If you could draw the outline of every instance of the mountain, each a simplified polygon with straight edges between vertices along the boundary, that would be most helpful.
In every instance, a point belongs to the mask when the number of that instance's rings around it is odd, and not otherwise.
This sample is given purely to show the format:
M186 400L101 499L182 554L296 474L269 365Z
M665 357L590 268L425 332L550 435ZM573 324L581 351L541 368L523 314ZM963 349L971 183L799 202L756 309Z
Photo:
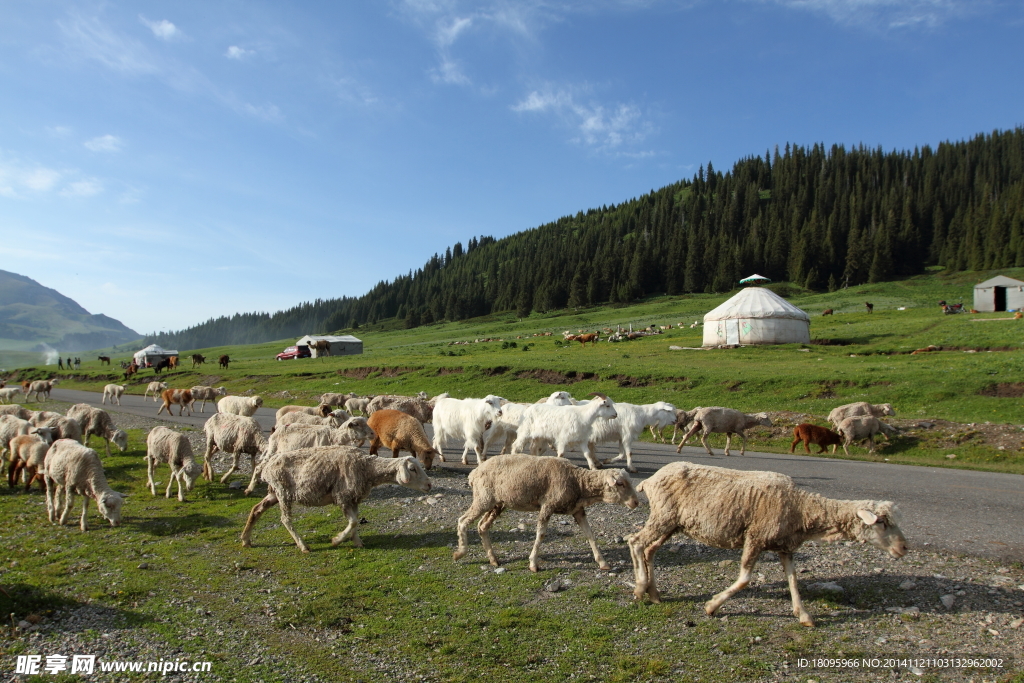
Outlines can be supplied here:
M142 336L119 321L102 314L91 314L76 302L53 289L45 287L32 279L18 274L0 270L0 349L21 350L28 351L41 344L46 344L63 353L102 348L138 339Z
M304 303L274 314L248 313L213 319L182 331L159 334L146 341L181 349L261 342L400 318L410 327L442 320L459 320L507 310L519 315L608 302L623 303L652 295L730 291L741 277L756 273L818 291L915 275L936 264L952 271L1024 267L1024 127L959 141L901 151L815 143L811 148L795 145L739 160L724 174L707 164L696 175L621 204L595 208L497 240L492 237L472 238L428 259L423 268L378 284L364 295Z

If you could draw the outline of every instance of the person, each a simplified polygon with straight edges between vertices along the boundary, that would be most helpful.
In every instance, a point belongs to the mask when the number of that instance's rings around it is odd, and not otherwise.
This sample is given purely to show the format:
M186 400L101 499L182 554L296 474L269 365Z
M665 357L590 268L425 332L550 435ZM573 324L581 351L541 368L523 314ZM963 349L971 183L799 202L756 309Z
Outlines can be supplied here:
M70 370L72 369L72 361L71 357L68 357L67 362L66 360L67 369Z
M58 357L58 366L60 370L64 370L62 358L60 357Z

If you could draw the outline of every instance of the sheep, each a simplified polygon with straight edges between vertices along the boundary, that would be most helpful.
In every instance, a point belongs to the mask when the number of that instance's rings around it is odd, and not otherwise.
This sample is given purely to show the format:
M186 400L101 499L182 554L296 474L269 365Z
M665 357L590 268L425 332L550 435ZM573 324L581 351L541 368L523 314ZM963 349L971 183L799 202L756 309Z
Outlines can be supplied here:
M358 398L358 395L351 393L339 394L341 393L325 393L319 397L319 403L333 406L344 407L347 401L351 399Z
M50 380L38 380L30 382L26 388L23 387L27 402L32 399L28 398L35 393L35 400L40 401L40 394L45 395L45 398L49 399L52 388L57 385L58 379Z
M111 417L106 411L84 404L77 404L68 410L68 417L77 421L82 426L80 439L83 445L87 445L89 436L94 435L104 439L107 458L111 455L109 446L112 441L123 453L127 448L127 434L115 426Z
M278 409L276 413L276 422L279 424L283 416L293 412L297 412L324 417L330 414L332 406L326 403L322 403L317 406L313 407L294 405L287 405Z
M349 417L346 413L344 417L331 414L323 417L296 411L282 415L276 424L276 428L290 424L298 424L324 426L335 428L339 428Z
M599 466L589 445L591 432L596 421L615 419L618 415L612 400L602 394L598 394L599 399L583 405L567 406L556 406L544 404L533 404L526 410L520 424L517 437L512 447L513 452L525 452L527 444L536 455L544 443L551 443L558 457L564 457L565 452L571 448L587 444L584 454L591 470L597 470Z
M367 408L371 398L366 398L354 397L346 400L343 407L350 413L361 412L359 413L367 414Z
M120 398L124 393L126 388L124 385L108 384L104 388L101 403L105 404L108 397L110 398L112 406L116 400L116 405L120 405Z
M818 445L820 449L818 454L824 453L827 446L831 445L833 455L836 451L836 447L844 440L842 436L826 428L806 423L802 423L795 427L793 433L794 437L791 446L790 453L794 453L796 445L801 441L803 442L806 454L810 454L809 444L813 444Z
M69 516L74 495L78 494L84 497L80 522L80 527L83 532L87 531L87 511L89 497L95 500L100 513L114 528L120 524L122 504L126 496L113 490L108 484L99 458L95 451L69 439L61 439L54 442L46 456L45 467L45 479L47 499L47 512L49 521L63 525ZM58 520L57 510L62 490L64 494L64 506Z
M9 443L9 457L8 482L11 489L15 486L19 473L26 481L25 491L29 492L34 481L38 480L45 492L45 485L43 473L46 454L52 444L49 435L31 434L24 434L13 437Z
M576 401L572 397L570 393L565 391L557 391L536 401L535 404L542 404L546 403L552 405L575 405Z
M183 482L185 491L192 491L196 479L203 471L203 467L195 461L191 446L186 436L167 427L159 426L152 429L147 437L147 463L148 485L153 496L156 496L154 474L158 464L167 463L170 468L170 475L164 497L169 498L173 484L177 481L179 501L184 501Z
M681 441L677 448L677 453L698 430L702 432L701 441L709 455L714 455L707 443L707 436L712 433L725 433L727 437L724 455L729 456L732 433L738 434L742 438L741 455L745 455L746 436L744 431L756 426L773 426L766 413L760 413L749 415L733 409L718 407L698 408L692 418L693 425Z
M433 403L418 397L411 397L392 395L381 395L375 397L368 403L366 413L370 417L376 410L385 409L394 409L411 415L424 424L432 421L433 413L436 402L443 399L436 396Z
M843 447L845 455L849 456L848 446L852 443L867 439L870 445L869 452L875 452L874 435L881 433L888 440L889 435L898 435L898 430L873 416L856 416L843 419L837 427L837 431L844 437Z
M898 525L899 511L893 502L836 500L798 489L790 477L775 472L741 471L676 461L663 467L636 488L646 494L650 502L650 515L643 529L627 538L635 572L635 599L642 599L645 594L654 602L661 601L652 570L653 558L658 549L678 530L700 542L718 548L743 548L739 577L728 589L716 595L705 604L705 613L712 616L724 602L748 584L756 562L762 551L776 552L787 577L794 614L804 626L814 626L799 597L793 554L807 540L834 541L844 539L871 543L899 559L907 552L905 538Z
M220 482L224 483L237 468L239 454L249 454L254 468L257 458L267 450L268 442L255 418L225 413L216 413L207 420L203 427L206 438L206 450L204 456L204 477L209 481L213 480L212 457L217 450L232 454L232 463L227 472L221 477Z
M263 399L259 396L246 397L229 395L222 398L217 404L219 413L233 414L246 417L251 417L263 404Z
M6 387L0 388L0 403L6 404L13 400L16 395L23 392L20 386L12 386L10 387Z
M877 418L881 418L885 416L895 416L896 413L891 404L887 403L877 404L872 404L865 402L858 402L844 405L833 409L828 416L827 421L837 428L842 420L848 417L863 416L873 416Z
M596 444L606 441L616 441L619 445L619 453L612 459L602 461L606 464L625 458L628 471L632 473L637 471L632 462L632 445L647 426L671 424L675 419L675 407L671 404L661 401L651 404L637 405L626 403L614 403L618 416L616 420L599 420L594 423L588 445L590 452L594 453Z
M0 463L3 463L3 456L7 449L9 442L17 436L29 433L34 426L27 420L22 419L14 415L2 415L0 418Z
M54 439L71 439L77 441L82 441L83 427L76 419L63 416L64 415L55 414L44 420L34 420L36 429L48 429Z
M670 423L673 427L673 434L669 443L675 446L675 440L676 436L680 430L685 432L688 426L692 421L694 414L699 407L689 411L682 409L675 409L674 421ZM666 443L664 435L664 428L670 425L666 424L662 426L658 426L655 430L655 425L651 425L652 438L660 438L662 443Z
M376 455L382 445L392 452L392 457L397 457L402 450L408 451L418 458L425 469L430 470L437 452L426 435L422 426L416 418L400 411L391 409L383 409L375 412L368 420L368 426L374 433L369 450L371 455Z
M184 410L188 408L191 417L193 400L190 389L166 389L161 394L162 400L162 404L158 411L158 416L165 408L170 416L171 414L171 406L175 404L179 404L179 416L181 416Z
M153 381L148 384L145 392L144 393L144 400L152 391L153 397L153 401L155 402L159 401L161 395L164 390L168 389L168 385L164 382L158 381Z
M374 487L388 483L393 483L424 492L431 491L431 482L424 470L414 458L387 459L367 455L352 446L327 446L301 449L277 454L263 464L260 477L268 484L268 495L252 509L241 535L242 547L251 547L251 531L254 524L267 508L280 503L281 521L292 537L301 552L308 553L309 549L291 525L292 505L323 506L333 502L342 508L348 520L348 526L331 540L334 547L351 537L355 547L364 547L358 533L359 518L358 507Z
M65 417L58 412L52 411L30 411L30 416L26 419L35 426L43 426L48 422L60 417Z
M32 415L34 412L18 404L9 404L0 406L0 416L7 415L12 415L27 421Z
M482 463L470 473L468 481L473 491L473 502L458 521L459 546L452 556L456 562L467 553L467 527L483 515L477 529L491 565L498 566L499 562L490 542L489 529L505 507L520 511L538 511L535 541L529 559L531 572L539 571L538 557L541 542L552 514L571 514L587 538L598 566L603 570L611 570L597 546L596 539L586 517L585 508L596 503L621 504L632 510L639 505L638 494L625 470L590 471L579 467L568 461L523 454L508 454Z
M502 447L498 454L511 453L513 444L517 437L519 428L526 410L531 404L526 404L507 402L503 399L501 416L493 421L491 427L485 434L484 453L488 451L493 441L501 441Z
M192 396L192 404L198 400L202 400L201 413L205 413L205 404L208 402L215 402L217 397L227 395L227 390L223 386L215 388L207 386L200 385L194 386L190 389Z
M486 460L484 441L485 432L490 428L494 420L502 415L501 402L500 397L489 395L482 399L458 399L448 398L440 400L436 403L433 413L434 432L433 439L433 448L437 451L440 461L445 462L442 445L450 439L464 439L464 448L462 456L462 464L468 464L468 452L471 444L474 449L478 464Z

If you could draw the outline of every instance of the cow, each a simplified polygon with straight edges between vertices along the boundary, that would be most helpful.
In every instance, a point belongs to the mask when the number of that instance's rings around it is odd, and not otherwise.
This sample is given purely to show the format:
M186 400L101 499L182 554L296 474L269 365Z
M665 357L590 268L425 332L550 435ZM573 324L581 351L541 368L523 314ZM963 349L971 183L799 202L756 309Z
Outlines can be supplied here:
M586 343L596 344L599 338L599 333L588 333L575 336L575 340L581 342L581 347L585 347Z
M833 315L834 313L833 309L830 308L823 311L822 316L824 316Z
M154 367L155 374L160 374L163 369L170 369L171 365L170 359L161 359Z
M179 356L173 356L169 358L169 369L177 369L179 361Z
M106 364L106 365L110 365L111 361L110 357L104 356L98 356L98 359L101 364L101 365Z
M218 360L220 367L226 369L228 368L230 360L229 356L225 354L220 356Z
M202 365L206 360L203 355L197 353L191 355L192 366L193 368L197 365Z
M866 309L869 314L873 312L874 304L869 302L865 302Z
M316 350L316 356L318 357L331 356L331 346L329 341L321 339L322 340L317 340L309 346Z

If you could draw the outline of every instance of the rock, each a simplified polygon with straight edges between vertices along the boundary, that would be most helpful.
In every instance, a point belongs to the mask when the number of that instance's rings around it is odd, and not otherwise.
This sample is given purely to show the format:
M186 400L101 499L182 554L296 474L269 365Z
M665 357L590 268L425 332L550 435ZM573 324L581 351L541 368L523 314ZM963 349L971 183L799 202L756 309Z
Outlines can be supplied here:
M723 560L718 563L719 567L724 569L728 567L732 562L732 560Z
M434 505L438 504L439 501L435 498L428 498L424 501L429 505Z
M822 582L811 584L809 588L821 591L825 591L843 593L845 592L844 588L836 582L830 582Z
M945 457L948 459L953 459L957 458L957 454L947 454Z
M947 594L940 597L940 601L946 609L952 609L955 603L956 598L953 594Z
M1010 622L1009 627L1015 629L1019 629L1024 623L1024 618L1018 618Z
M918 422L917 427L925 429L930 429L934 427L935 427L935 423L931 422Z
M143 562L138 565L138 569L143 570L149 569L149 565L147 562Z
M917 584L912 580L908 579L900 584L899 587L902 590L911 590L915 588Z
M675 345L670 345L669 350L673 351L677 351L684 350L680 347Z
M563 590L567 589L569 587L560 579L557 578L544 585L544 590L550 593L556 593Z
M919 620L920 616L920 609L916 606L913 606L906 608L901 611L901 619L905 621L915 621Z
M244 488L244 485L239 479L228 484L229 489L239 490Z

